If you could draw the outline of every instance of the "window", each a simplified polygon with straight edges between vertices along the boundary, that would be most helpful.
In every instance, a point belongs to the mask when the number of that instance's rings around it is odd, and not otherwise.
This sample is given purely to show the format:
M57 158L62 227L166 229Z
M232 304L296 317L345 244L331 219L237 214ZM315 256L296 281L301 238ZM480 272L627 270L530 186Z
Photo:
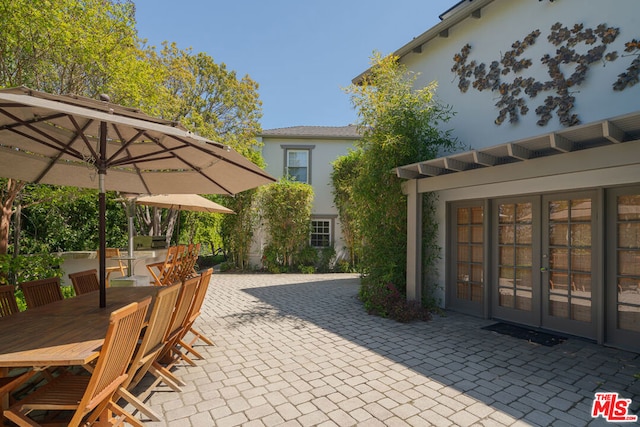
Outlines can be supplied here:
M315 145L296 145L280 145L284 153L284 167L283 174L291 179L302 183L311 184L312 176L311 165L312 167L312 151L315 147Z
M293 149L288 149L286 152L286 175L290 177L293 180L303 183L309 183L309 150Z
M316 247L329 247L331 244L331 220L325 219L320 219L316 220L311 220L311 233L310 242L311 246Z

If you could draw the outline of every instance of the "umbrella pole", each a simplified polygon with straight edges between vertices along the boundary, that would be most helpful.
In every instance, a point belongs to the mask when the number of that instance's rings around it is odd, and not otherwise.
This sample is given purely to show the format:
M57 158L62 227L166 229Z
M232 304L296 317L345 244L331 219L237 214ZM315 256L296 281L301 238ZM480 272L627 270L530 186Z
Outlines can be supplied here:
M128 268L127 272L130 277L134 275L133 270L134 244L134 218L135 204L134 199L130 199L127 203L128 230Z
M100 307L102 308L106 307L106 195L104 189L104 174L99 174L100 189L99 196L99 255L100 253L99 262L100 295Z
M106 308L106 202L105 183L104 181L106 173L106 148L107 126L107 122L100 122L100 158L97 163L98 165L99 191L99 254L99 269L100 291L100 308Z

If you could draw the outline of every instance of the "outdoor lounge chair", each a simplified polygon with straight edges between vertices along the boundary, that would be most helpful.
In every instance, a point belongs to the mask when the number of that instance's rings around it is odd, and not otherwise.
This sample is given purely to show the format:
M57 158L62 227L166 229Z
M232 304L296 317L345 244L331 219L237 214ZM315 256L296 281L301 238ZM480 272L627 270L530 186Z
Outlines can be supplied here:
M141 301L130 304L113 312L111 315L104 342L94 370L91 375L74 375L67 371L36 390L3 412L5 417L20 426L35 426L40 425L27 415L36 410L59 411L73 411L72 419L65 424L74 427L86 422L90 425L110 411L124 418L133 426L142 427L142 423L115 403L112 398L117 389L126 378L126 370L134 352L151 300L150 296Z

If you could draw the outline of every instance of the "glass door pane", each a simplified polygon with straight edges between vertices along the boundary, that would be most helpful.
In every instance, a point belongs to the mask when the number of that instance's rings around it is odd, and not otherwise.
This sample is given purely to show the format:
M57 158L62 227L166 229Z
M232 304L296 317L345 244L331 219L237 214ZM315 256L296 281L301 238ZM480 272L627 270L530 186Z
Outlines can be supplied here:
M463 301L478 303L483 302L484 276L483 266L484 258L483 248L484 242L484 214L482 206L458 207L455 212L456 224L456 237L455 241L456 247L455 277L456 281L454 294L459 303Z
M546 283L547 307L548 315L555 318L585 322L592 322L592 282L592 198L573 198L549 200L547 204L547 215L548 221L546 258L548 256L548 283Z
M533 311L532 298L532 287L533 243L532 231L533 205L529 202L523 203L503 203L498 205L498 306L528 312Z
M625 195L616 197L617 207L616 223L617 239L616 255L617 261L616 271L617 285L617 302L616 306L617 316L617 329L640 332L640 195Z

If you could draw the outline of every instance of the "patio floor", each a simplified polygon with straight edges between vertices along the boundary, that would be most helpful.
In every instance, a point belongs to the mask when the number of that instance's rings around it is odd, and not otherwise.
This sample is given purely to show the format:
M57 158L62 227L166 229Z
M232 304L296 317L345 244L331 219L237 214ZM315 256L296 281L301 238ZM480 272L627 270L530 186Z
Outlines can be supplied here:
M194 367L180 365L174 372L188 384L180 394L160 386L150 396L147 403L165 418L160 423L142 419L148 426L430 426L487 426L534 425L549 426L613 425L602 418L592 419L591 410L595 391L617 392L623 398L632 400L629 415L640 412L640 379L634 379L634 374L640 373L640 355L604 347L574 337L550 347L481 329L496 322L449 312L430 321L404 324L366 314L357 298L359 279L354 274L304 275L219 274L215 273L201 315L195 326L215 341L215 346L196 346L207 357Z

